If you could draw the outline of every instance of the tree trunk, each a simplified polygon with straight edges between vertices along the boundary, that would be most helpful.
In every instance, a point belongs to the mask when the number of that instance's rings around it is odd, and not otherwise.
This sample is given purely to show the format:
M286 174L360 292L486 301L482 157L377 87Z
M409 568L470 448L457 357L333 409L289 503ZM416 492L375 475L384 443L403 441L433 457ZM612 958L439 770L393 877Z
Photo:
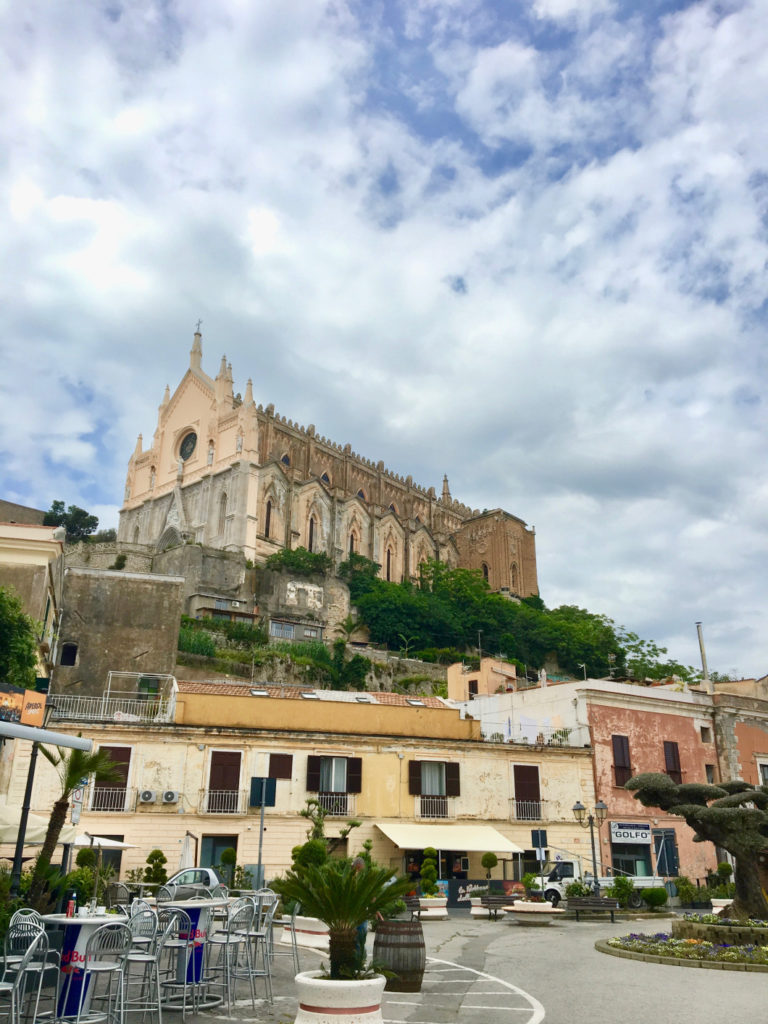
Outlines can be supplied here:
M357 928L346 928L348 929L331 930L329 934L330 976L332 980L338 980L353 977L358 967Z
M68 796L61 798L54 804L44 842L36 863L28 896L29 903L34 906L42 897L47 885L46 870L50 864L52 858L65 822L70 803Z
M762 887L757 859L754 854L740 856L736 855L734 878L736 893L733 905L733 912L735 917L768 920L768 903L765 892Z

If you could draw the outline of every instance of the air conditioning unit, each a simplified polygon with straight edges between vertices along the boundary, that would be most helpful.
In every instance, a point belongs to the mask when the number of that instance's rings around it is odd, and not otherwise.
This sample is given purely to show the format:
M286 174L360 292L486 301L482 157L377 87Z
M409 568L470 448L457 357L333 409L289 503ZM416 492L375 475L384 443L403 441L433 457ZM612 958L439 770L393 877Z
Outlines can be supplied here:
M148 804L155 803L157 799L157 795L156 791L148 790L142 790L139 794L139 803L144 804Z
M241 607L241 602L239 601L232 600L230 603L232 608L237 608Z
M172 791L164 791L162 795L162 804L173 804L179 802L180 794L178 791Z

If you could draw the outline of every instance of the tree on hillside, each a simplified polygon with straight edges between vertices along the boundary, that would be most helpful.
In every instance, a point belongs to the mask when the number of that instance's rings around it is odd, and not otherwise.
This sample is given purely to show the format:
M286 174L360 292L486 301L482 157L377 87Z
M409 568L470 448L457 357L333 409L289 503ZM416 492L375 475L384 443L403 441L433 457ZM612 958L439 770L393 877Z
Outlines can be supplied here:
M98 517L90 514L85 510L75 505L69 505L66 511L64 501L52 501L51 508L44 514L43 525L54 526L64 525L67 543L75 543L89 538L96 530L98 526Z
M40 752L56 769L60 778L61 790L53 806L45 838L34 869L27 902L33 907L44 900L48 881L48 870L69 810L73 790L81 785L83 780L93 775L97 781L117 783L123 779L122 771L112 760L107 751L101 750L91 753L77 749L55 748L55 752L40 744Z
M0 587L0 681L17 687L35 689L39 625L24 612L21 599L12 588Z
M629 780L624 788L635 792L635 799L645 806L662 810L682 817L696 834L695 842L711 841L735 857L734 879L736 891L733 907L733 916L744 918L768 919L768 899L761 883L759 861L768 857L768 786L753 786L739 779L715 785L694 783L677 784L666 774L644 773Z
M366 677L371 665L370 660L358 654L347 660L346 655L346 642L341 638L334 642L331 654L323 646L315 656L308 655L293 657L295 664L303 664L315 669L319 674L323 683L330 689L341 690L364 690Z
M302 546L294 549L282 549L266 558L265 568L279 571L287 570L294 574L302 576L310 576L316 574L326 574L332 569L333 565L332 559L326 554L322 552L311 552Z

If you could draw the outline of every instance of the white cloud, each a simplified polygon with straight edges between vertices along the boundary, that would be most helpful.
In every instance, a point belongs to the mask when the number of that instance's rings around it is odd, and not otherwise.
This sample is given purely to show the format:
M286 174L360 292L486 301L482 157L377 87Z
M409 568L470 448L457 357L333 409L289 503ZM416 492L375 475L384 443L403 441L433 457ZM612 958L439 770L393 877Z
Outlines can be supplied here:
M205 364L214 370L223 351L233 363L236 391L253 375L255 397L429 486L448 471L454 495L477 508L502 506L536 524L543 597L599 610L668 646L680 660L696 663L695 619L705 620L711 666L765 672L766 653L760 625L766 564L763 323L768 255L765 96L768 35L759 4L695 4L656 23L643 11L627 19L616 4L541 0L517 12L478 2L372 6L363 22L344 2L324 7L307 0L290 8L240 3L173 6L144 1L110 9L39 2L6 12L0 143L11 156L0 180L11 200L5 239L0 438L5 497L46 508L55 497L114 516L136 434L151 435L164 386L183 375L194 322L203 317Z

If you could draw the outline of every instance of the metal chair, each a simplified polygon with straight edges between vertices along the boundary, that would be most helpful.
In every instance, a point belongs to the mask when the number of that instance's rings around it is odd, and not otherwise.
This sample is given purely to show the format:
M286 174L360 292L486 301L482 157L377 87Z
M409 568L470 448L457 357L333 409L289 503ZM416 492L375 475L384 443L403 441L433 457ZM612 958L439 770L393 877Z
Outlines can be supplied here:
M296 918L300 912L300 905L298 902L294 904L290 917L286 919L284 915L281 921L284 927L289 930L289 949L277 949L273 942L271 955L273 960L275 956L280 956L289 955L293 957L295 974L299 974L300 966L298 946L296 935ZM281 943L285 940L281 939Z
M35 937L43 931L43 926L40 917L26 914L20 916L18 911L10 923L4 939L3 968L7 971L15 968L20 964L24 957L28 947Z
M176 886L160 886L157 891L155 897L158 906L161 902L166 902L174 899Z
M191 961L195 947L194 933L189 915L180 908L158 910L158 922L164 936L161 953L165 955L158 956L158 969L160 980L161 1001L165 1001L169 1007L181 1010L182 1022L186 1017L188 997L191 991L193 1008L195 1008L199 991L200 979L195 980ZM174 1003L173 1000L180 1000L180 1004Z
M43 931L39 930L28 943L25 951L18 962L4 965L2 978L0 980L0 998L9 998L9 1024L21 1024L22 1010L27 995L30 977L36 980L37 990L35 1001L36 1011L38 1006L43 974L42 970L37 971L31 966L39 955L41 949L48 950L47 939ZM38 1020L35 1014L33 1021Z
M147 1012L157 1012L158 1024L162 1024L162 992L160 964L166 944L174 933L176 916L173 912L161 911L162 920L151 947L146 949L133 948L128 954L125 981L124 1010L127 1017L130 1013L141 1012L143 1017ZM132 977L132 967L138 967L141 975L136 978ZM132 996L132 990L137 988L138 992Z
M248 939L251 946L250 965L250 974L253 979L263 978L265 985L265 995L271 1005L273 1004L270 949L274 918L277 907L277 900L271 902L263 896L253 896L252 900L254 905L254 917L251 927L248 932ZM235 971L237 977L243 976L245 968L241 966L236 966Z
M114 882L107 885L106 896L106 902L109 909L113 908L118 904L130 906L132 897L129 889L125 884L118 882Z
M126 924L117 923L103 925L95 930L89 937L86 944L82 974L73 972L68 975L64 992L69 992L76 976L80 982L80 989L77 1001L77 1012L74 1018L75 1024L83 1022L107 1022L118 1024L123 1021L124 971L133 940L130 929ZM100 983L105 984L105 990L99 991ZM97 1010L94 1003L100 1004Z
M225 928L208 937L206 948L207 958L205 975L208 987L220 987L227 1004L227 1013L231 1012L232 996L238 977L248 977L253 1008L255 1008L255 997L250 944L248 935L253 923L255 909L252 902L246 898L237 909L233 908ZM242 968L238 968L239 959L242 955L246 959Z
M150 904L143 899L137 898L131 903L129 913L131 917L143 911L149 911L154 912Z
M153 946L158 927L158 917L152 909L139 911L131 916L127 922L131 932L133 941L133 947L147 951Z
M9 926L19 921L34 921L43 927L42 920L40 913L33 908L23 907L17 910L12 916L9 922Z

